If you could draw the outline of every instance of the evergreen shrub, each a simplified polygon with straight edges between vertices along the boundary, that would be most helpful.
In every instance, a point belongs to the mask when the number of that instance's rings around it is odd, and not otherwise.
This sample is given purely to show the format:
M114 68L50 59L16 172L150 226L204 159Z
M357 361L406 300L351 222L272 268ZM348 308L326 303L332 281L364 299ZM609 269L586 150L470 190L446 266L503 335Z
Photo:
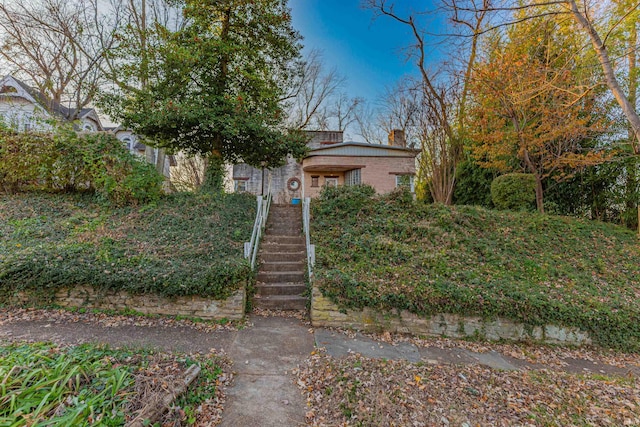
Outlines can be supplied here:
M163 178L151 165L131 154L115 136L103 133L80 134L68 128L58 128L53 133L19 132L0 127L0 190L9 193L23 191L93 191L101 198L117 206L155 201L161 195Z
M498 177L493 180L491 184L491 198L497 209L518 211L527 210L533 210L535 207L535 187L536 183L535 178L532 174L518 173L510 173Z

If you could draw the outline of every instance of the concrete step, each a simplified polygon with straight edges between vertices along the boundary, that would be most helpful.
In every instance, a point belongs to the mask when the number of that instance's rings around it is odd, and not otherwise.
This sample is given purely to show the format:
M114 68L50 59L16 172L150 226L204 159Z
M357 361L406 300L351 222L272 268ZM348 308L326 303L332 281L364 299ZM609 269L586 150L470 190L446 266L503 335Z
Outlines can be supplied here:
M300 236L302 232L302 229L300 228L283 227L275 228L271 229L267 228L265 234L265 236L273 235L288 236Z
M306 251L306 244L302 243L291 243L293 244L285 243L270 243L262 242L260 247L261 253L278 252L295 252Z
M301 205L281 204L272 204L269 209L280 210L292 210L301 211L302 209Z
M300 212L275 212L270 212L268 217L268 221L281 221L285 220L296 221L302 221L302 216Z
M301 235L297 236L285 235L272 235L270 234L263 237L262 242L268 244L272 243L277 244L305 244L305 237Z
M301 296L306 290L306 285L303 283L258 283L256 286L256 294L262 296L278 295Z
M294 262L304 262L306 259L306 254L304 251L290 252L285 252L261 251L259 257L259 258L262 263L269 262L281 262L285 261Z
M279 208L275 208L271 207L269 213L277 214L278 216L283 215L289 215L296 216L294 215L301 216L302 214L302 210L300 209L291 209L287 208L283 209Z
M256 295L254 298L254 305L259 308L285 310L306 310L307 299L301 296L279 295L262 296Z
M305 282L305 275L304 271L260 271L257 276L257 281L265 283L275 283L298 282Z
M263 262L260 266L260 272L282 272L286 271L290 272L293 271L297 272L300 271L304 271L305 267L305 263L302 261L285 261L279 261L275 262L273 261L269 261Z
M271 227L293 227L302 226L302 222L301 219L297 218L293 219L283 218L285 219L275 219L268 221L266 225L268 228Z
M283 224L268 224L265 228L266 232L276 235L279 234L279 231L285 231L287 235L289 231L293 230L297 230L298 234L302 234L302 228L303 230L302 224L294 224L287 223Z

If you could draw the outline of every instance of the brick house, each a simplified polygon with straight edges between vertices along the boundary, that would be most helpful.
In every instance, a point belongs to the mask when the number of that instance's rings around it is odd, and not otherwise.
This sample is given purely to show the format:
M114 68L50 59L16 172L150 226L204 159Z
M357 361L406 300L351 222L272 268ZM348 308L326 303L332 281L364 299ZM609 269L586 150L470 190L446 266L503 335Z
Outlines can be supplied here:
M289 158L283 167L272 169L258 169L245 164L234 165L233 170L234 189L256 195L266 194L270 190L276 203L289 203L294 199L300 199L306 197L316 197L324 186L369 184L379 193L387 193L400 186L409 186L413 192L413 184L416 171L416 157L419 151L407 148L403 131L395 130L389 134L389 145L383 145L343 141L343 131L310 131L309 152L301 162Z

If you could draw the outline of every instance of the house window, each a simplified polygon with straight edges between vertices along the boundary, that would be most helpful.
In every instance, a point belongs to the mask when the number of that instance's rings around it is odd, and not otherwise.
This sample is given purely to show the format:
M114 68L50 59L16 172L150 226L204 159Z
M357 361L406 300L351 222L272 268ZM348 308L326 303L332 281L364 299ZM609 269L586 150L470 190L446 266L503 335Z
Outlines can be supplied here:
M24 131L28 132L34 129L34 118L30 114L26 114L28 115L23 116L23 123Z
M330 187L337 187L338 185L338 177L336 176L325 176L325 186Z
M345 172L345 185L350 186L360 185L361 183L361 169L356 169Z
M92 132L94 131L94 129L92 125L88 123L85 123L83 127L83 131Z
M122 140L122 142L126 144L127 149L131 150L133 149L132 145L132 141L130 137L124 137Z
M311 187L319 187L319 176L311 176Z
M234 191L238 193L241 192L245 192L249 191L246 189L248 188L247 184L247 180L234 180Z
M412 175L396 175L396 188L400 187L404 187L409 188L412 193L415 191L414 186L414 176Z

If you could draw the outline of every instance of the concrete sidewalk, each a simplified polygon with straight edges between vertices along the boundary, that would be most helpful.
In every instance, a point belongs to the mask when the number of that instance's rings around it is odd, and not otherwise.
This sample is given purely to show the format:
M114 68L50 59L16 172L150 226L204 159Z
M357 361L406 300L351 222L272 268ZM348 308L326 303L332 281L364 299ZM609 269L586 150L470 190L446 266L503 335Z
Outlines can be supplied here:
M301 392L296 385L292 370L304 361L316 347L324 348L330 356L338 358L354 352L370 358L397 359L433 364L477 364L500 370L541 369L547 366L535 365L495 352L480 353L458 348L417 347L409 343L394 345L376 341L359 334L352 338L342 333L325 329L311 329L297 319L289 318L251 316L248 326L236 331L224 330L205 332L185 326L174 327L125 325L121 326L104 326L96 323L51 321L41 319L28 321L20 320L0 323L0 341L50 341L65 344L76 344L88 342L108 344L115 347L152 348L164 351L193 352L207 353L212 349L225 352L234 362L235 379L227 394L222 426L228 427L235 426L249 427L256 426L297 426L305 424L306 403ZM567 365L562 369L573 373L593 373L640 376L637 366L626 369L585 360L565 359Z

